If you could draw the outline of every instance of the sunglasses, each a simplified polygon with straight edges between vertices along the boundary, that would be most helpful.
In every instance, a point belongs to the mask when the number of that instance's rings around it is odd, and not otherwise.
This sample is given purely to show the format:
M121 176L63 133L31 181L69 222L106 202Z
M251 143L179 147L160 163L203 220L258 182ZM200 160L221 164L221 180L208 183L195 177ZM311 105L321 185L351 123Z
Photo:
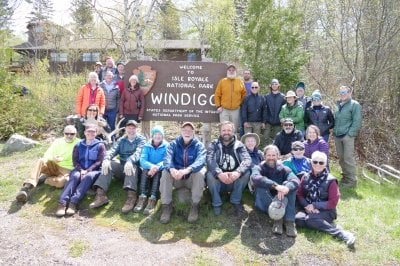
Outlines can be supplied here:
M64 133L65 135L70 136L74 136L76 134L74 133Z
M252 89L256 89L260 87L251 87Z
M305 149L303 148L294 148L291 150L296 151L302 151Z
M88 109L88 111L97 112L97 109Z
M283 126L288 127L292 127L294 125L292 124L283 124Z
M323 165L326 163L322 161L313 161L311 162L315 165L320 164L318 165Z
M345 95L349 93L348 91L339 91L339 93L337 94L341 95Z

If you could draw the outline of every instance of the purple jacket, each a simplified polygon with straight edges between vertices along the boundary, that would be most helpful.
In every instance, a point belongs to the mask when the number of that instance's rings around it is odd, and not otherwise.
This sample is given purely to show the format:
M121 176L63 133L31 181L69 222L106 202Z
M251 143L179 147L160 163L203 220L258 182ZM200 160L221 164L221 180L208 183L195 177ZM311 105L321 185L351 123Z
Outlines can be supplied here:
M312 153L316 151L319 151L325 153L329 159L329 146L324 140L322 137L318 137L315 141L311 143L310 140L308 140L304 141L305 147L305 152L304 156L308 158L311 158Z

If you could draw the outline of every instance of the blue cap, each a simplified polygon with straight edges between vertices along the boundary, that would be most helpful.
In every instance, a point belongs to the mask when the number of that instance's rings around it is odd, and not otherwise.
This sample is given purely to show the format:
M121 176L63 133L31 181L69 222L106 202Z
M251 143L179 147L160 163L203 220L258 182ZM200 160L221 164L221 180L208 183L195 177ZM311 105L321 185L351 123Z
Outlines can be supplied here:
M159 133L163 136L164 136L164 131L162 126L156 125L158 126L153 127L153 129L151 131L151 135L153 138L154 134Z

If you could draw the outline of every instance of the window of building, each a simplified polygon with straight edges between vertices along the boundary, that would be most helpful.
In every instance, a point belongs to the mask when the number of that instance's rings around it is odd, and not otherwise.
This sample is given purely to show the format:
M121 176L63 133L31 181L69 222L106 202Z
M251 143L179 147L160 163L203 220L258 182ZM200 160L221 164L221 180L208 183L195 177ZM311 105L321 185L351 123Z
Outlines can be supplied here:
M100 53L83 53L82 57L82 61L85 62L93 62L100 61Z
M53 62L67 62L68 60L68 54L66 53L57 53L53 52L51 53L50 54L50 61Z

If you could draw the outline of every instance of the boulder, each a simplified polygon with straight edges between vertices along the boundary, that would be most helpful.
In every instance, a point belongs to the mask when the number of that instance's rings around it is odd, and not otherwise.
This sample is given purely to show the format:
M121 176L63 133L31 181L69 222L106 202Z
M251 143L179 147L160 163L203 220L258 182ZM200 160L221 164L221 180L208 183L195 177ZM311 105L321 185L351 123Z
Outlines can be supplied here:
M38 142L33 140L25 137L18 134L13 134L4 145L2 150L1 153L3 155L7 155L15 152L19 152L28 150L34 147L40 143Z

